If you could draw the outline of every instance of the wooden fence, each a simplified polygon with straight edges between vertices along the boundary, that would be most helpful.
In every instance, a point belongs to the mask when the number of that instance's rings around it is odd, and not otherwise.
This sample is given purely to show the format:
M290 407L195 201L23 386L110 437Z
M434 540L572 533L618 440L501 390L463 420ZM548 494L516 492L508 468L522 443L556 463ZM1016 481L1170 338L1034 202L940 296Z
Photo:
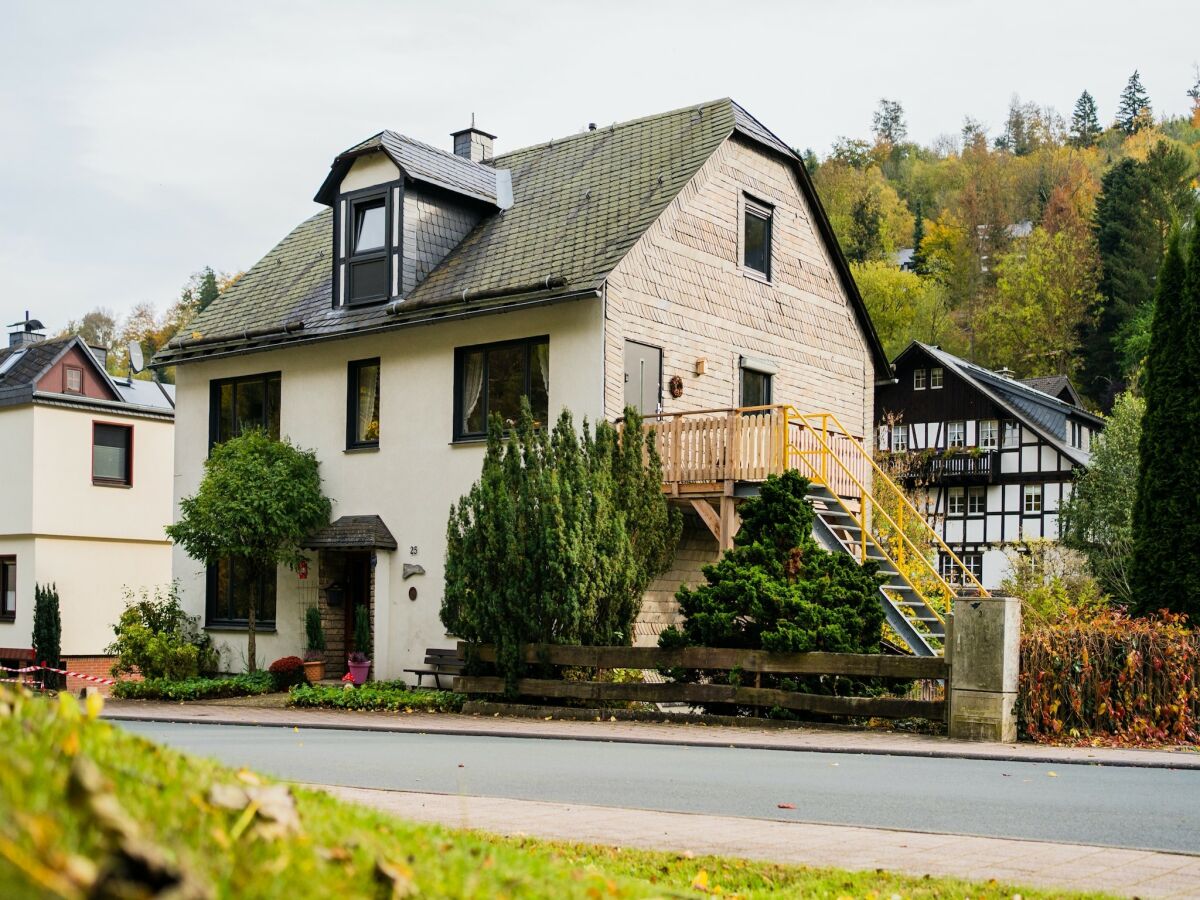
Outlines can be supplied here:
M851 677L908 680L949 678L950 666L945 658L875 654L801 653L770 653L763 651L720 648L688 648L673 650L650 647L547 645L529 645L524 648L524 660L529 664L602 669L639 669L680 668L707 671L740 671L746 681L755 682L760 675L838 675ZM750 707L778 708L835 716L945 719L945 700L892 697L841 697L743 685L680 683L622 683L525 678L517 682L517 693L526 697L602 701L629 701L653 703L732 704ZM503 677L466 675L455 678L455 690L467 694L503 694L505 687ZM492 663L496 658L494 646L459 644L459 654Z

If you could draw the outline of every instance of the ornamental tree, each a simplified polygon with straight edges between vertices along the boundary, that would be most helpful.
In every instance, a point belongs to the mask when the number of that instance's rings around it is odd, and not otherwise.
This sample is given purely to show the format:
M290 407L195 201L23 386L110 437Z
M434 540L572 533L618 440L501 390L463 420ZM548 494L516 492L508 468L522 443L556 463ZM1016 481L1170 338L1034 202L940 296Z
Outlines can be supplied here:
M496 644L498 667L512 691L523 668L521 646L528 643L604 645L631 643L633 623L649 583L669 566L681 526L679 514L669 510L662 494L660 462L653 441L646 441L639 416L629 409L622 429L601 421L593 435L585 421L581 436L565 411L552 431L535 429L527 401L523 403L515 430L509 435L498 415L489 420L488 443L480 478L450 511L441 620L450 632L470 642Z
M299 449L287 441L274 440L261 430L251 430L214 447L206 462L204 475L197 493L180 501L180 520L165 530L191 557L211 566L228 557L244 560L249 571L249 587L247 652L249 672L257 669L255 636L257 607L261 604L260 585L280 564L294 569L302 559L300 543L304 536L329 522L331 501L323 494L316 453Z
M35 585L35 601L32 640L34 656L34 664L44 664L56 668L61 668L61 626L59 598L55 584ZM63 677L55 673L42 671L42 683L49 688L59 687L63 682Z

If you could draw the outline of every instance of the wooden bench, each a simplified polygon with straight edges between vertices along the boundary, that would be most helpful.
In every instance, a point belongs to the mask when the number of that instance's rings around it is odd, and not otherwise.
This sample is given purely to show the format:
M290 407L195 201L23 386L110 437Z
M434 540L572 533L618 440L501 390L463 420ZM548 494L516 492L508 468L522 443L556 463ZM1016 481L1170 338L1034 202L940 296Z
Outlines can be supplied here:
M438 690L443 690L440 679L443 675L453 677L463 674L465 663L457 649L444 649L431 647L426 649L424 664L427 668L421 669L405 669L404 671L416 675L418 679L418 689L422 686L423 677L428 675L433 677Z

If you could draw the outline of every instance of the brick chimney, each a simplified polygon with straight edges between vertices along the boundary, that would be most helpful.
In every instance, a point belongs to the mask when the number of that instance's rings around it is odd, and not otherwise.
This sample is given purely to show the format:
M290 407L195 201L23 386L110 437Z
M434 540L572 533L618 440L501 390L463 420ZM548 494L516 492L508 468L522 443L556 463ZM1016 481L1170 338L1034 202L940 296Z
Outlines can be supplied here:
M489 162L493 156L493 142L496 136L476 128L473 113L471 127L452 133L454 154L475 162Z

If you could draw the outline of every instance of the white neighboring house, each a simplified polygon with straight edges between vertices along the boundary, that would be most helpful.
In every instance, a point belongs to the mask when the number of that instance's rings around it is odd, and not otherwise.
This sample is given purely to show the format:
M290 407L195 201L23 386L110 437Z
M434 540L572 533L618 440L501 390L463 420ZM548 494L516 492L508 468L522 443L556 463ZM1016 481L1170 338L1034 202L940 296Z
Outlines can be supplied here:
M386 130L338 155L315 198L324 208L297 227L157 355L155 365L175 365L178 394L175 501L196 492L210 446L252 425L316 451L335 520L306 542L312 553L299 573L282 568L267 580L258 611L260 664L303 650L305 609L317 605L326 624L328 674L342 673L355 609L366 604L372 614L374 677L395 678L422 664L426 647L454 645L439 621L448 511L479 475L488 413L514 417L523 395L544 423L568 407L579 420L617 419L628 403L650 415L787 402L803 410L830 410L858 437L871 433L873 386L890 368L801 161L789 147L735 102L720 100L561 138L493 157L493 136L474 128L455 134L453 154ZM227 563L207 569L176 549L173 567L188 608L201 616L235 668L244 663L248 596L244 574ZM655 589L657 606L639 622L638 640L648 643L673 615L673 591L718 554L717 540L693 513L675 567Z
M986 589L998 588L1011 571L1007 553L1015 544L1032 539L1057 540L1060 536L1059 509L1070 496L1077 472L1088 466L1092 441L1104 428L1104 420L1086 410L1078 393L1065 375L1016 380L1006 370L991 371L929 345L914 342L894 359L895 382L876 387L877 450L908 456L915 464L913 475L924 487L926 517L935 524L943 540ZM949 561L943 553L940 563L945 572Z
M0 496L0 658L10 665L31 659L35 584L56 584L60 599L62 653L73 671L106 676L112 661L103 652L114 636L111 629L122 610L125 590L165 586L171 581L171 546L163 528L170 522L174 418L173 387L150 381L115 378L105 372L102 349L89 348L80 337L45 339L28 319L9 335L8 346L0 350L0 452L4 484Z

